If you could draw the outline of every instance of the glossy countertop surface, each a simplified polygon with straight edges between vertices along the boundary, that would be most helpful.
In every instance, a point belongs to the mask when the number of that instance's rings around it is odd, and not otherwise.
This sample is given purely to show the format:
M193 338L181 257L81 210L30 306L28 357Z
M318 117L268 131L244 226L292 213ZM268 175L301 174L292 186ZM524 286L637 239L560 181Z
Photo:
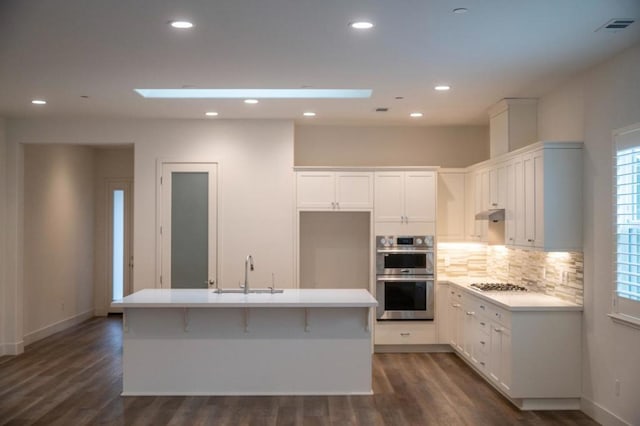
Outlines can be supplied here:
M253 307L276 308L311 307L320 308L373 307L377 306L377 301L367 290L361 289L284 289L284 293L255 293L251 294L237 293L225 293L219 294L210 289L144 289L111 303L113 307L132 308L194 308L242 308Z
M583 306L562 299L554 296L536 292L511 292L489 291L481 291L469 286L470 284L480 282L502 282L490 277L449 277L439 279L439 282L452 284L475 296L493 303L503 308L513 311L583 311Z

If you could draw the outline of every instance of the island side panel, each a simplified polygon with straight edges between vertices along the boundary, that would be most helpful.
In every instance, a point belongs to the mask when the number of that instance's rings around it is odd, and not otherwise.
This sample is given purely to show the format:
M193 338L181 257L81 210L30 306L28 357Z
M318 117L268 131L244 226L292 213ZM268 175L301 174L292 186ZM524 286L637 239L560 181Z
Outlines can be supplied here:
M127 308L123 344L123 395L306 395L371 394L372 386L371 332L367 328L369 308L310 308L305 312L305 308Z

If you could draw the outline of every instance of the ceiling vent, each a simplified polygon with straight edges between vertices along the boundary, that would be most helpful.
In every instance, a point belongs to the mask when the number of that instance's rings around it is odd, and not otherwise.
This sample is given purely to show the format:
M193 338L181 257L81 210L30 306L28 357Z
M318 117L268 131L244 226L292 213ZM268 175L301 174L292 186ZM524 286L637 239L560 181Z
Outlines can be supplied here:
M609 21L602 26L597 29L596 32L602 31L613 32L617 32L625 29L635 22L635 19L628 19L616 18L618 19L613 19Z

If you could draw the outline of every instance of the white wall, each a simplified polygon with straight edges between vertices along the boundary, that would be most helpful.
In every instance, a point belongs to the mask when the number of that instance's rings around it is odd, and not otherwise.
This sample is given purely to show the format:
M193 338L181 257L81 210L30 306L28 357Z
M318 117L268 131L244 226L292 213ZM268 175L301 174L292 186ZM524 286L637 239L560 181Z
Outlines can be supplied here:
M295 166L422 166L465 167L489 158L488 126L411 127L395 126L380 127L347 126L296 126L295 131Z
M24 340L26 344L51 334L73 323L93 315L93 293L94 229L95 207L93 177L94 153L91 148L66 145L27 145L24 154L24 270L23 283L24 305Z
M612 131L640 121L640 44L568 82L540 100L540 138L551 139L583 139L585 143L584 186L584 276L585 292L583 370L583 408L604 424L619 424L620 420L632 424L640 424L640 406L637 399L640 394L640 330L614 323L608 316L613 288L612 251L613 214L612 199ZM615 379L621 382L620 396L615 395ZM581 106L579 99L585 100Z

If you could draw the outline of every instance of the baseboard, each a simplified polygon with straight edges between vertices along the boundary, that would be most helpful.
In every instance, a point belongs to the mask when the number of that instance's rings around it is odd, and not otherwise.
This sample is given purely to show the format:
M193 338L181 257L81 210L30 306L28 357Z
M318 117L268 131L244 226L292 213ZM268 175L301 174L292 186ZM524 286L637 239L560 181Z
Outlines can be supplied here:
M583 397L581 399L581 410L586 414L598 422L605 426L631 426L632 424L625 421L613 413L602 406L587 398Z
M94 308L49 325L41 328L24 336L24 346L28 345L42 339L80 323L94 316Z
M423 353L446 352L453 352L450 345L446 344L423 344L419 345L374 345L374 353Z
M25 344L24 341L19 341L21 342L0 344L0 356L9 355L13 356L18 355L24 352L24 348Z

